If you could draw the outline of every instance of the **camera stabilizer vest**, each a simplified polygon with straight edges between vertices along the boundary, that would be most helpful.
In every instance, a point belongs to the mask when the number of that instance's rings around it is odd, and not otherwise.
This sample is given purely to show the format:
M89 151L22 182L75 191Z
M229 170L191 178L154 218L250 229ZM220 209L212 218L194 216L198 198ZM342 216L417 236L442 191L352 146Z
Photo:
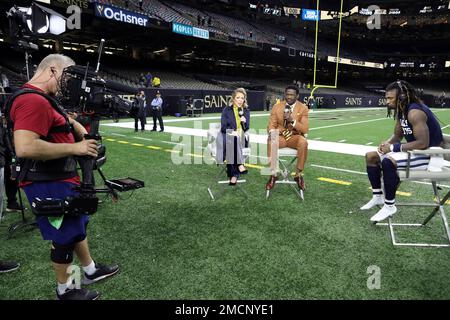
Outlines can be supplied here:
M67 179L77 175L77 163L74 157L71 156L53 160L42 161L29 159L17 158L14 147L13 138L14 124L11 119L10 112L14 101L18 96L31 93L40 95L47 99L55 111L62 115L66 121L65 125L52 127L49 132L47 137L41 137L44 141L49 141L53 133L69 133L74 131L67 117L67 116L54 98L40 91L29 89L20 89L13 94L7 101L5 105L5 114L7 122L6 127L6 137L7 147L15 160L13 166L12 174L18 181L55 181Z

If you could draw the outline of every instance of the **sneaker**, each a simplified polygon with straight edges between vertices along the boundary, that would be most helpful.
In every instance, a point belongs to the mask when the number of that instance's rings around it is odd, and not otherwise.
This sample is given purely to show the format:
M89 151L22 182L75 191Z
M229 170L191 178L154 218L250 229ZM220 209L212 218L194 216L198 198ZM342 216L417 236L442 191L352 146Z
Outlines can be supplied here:
M97 300L100 295L98 291L93 291L86 289L82 288L80 289L67 289L65 293L63 294L59 294L57 289L56 292L57 300Z
M96 271L93 275L87 275L84 271L84 275L81 282L85 285L88 285L99 281L112 276L116 274L119 270L119 266L117 265L108 266L95 263Z
M375 215L370 218L371 221L375 223L382 221L389 217L393 215L397 212L397 209L395 205L387 205L385 204Z
M367 210L371 209L376 206L379 206L384 205L384 197L380 196L373 196L373 197L370 201L360 208L360 210Z
M19 268L20 266L20 264L16 262L8 261L0 261L0 273L5 273L13 271Z
M26 208L22 206L21 206L16 202L17 203L8 204L6 208L6 212L17 212L22 210L22 209L26 210Z

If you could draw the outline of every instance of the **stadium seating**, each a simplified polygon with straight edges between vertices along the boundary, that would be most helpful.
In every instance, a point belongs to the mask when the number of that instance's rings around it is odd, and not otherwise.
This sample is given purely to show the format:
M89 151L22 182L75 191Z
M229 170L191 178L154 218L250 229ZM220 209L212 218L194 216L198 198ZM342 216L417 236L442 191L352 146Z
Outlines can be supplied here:
M304 33L294 32L277 26L273 24L269 24L258 21L250 21L221 14L201 10L172 1L144 0L143 5L143 11L150 16L168 22L175 22L194 26L198 26L197 16L211 18L211 25L205 24L200 27L218 34L229 35L235 38L251 41L266 43L283 47L290 47L300 50L313 52L314 48L314 42L312 38L308 38ZM325 39L321 39L321 45L319 49L319 55L336 55L336 44L332 41ZM365 52L359 54L355 54L342 47L341 55L354 58L367 56ZM137 0L129 0L127 9L131 10L140 10ZM321 26L323 32L326 33L334 28L335 21L331 21L326 24ZM125 0L117 0L111 1L103 0L104 2L125 8ZM282 35L286 37L286 43L278 43L276 39L278 35Z
M145 11L168 22L176 22L184 24L191 25L191 21L186 18L178 12L167 6L157 0L144 0L144 4L143 7Z
M156 76L161 79L161 84L160 88L165 89L187 89L210 90L223 90L225 87L201 81L188 76L175 73L174 72L152 69L151 72L154 77ZM114 69L104 65L103 70L107 71L107 75L114 77L116 81L124 82L127 84L136 88L140 87L138 81L141 73L147 73L148 70L116 67Z
M217 33L226 34L226 33L218 27L222 27L219 22L214 20L210 14L206 12L201 11L195 8L188 6L175 2L165 2L165 5L171 8L181 14L186 18L190 20L191 24L194 26L198 26L198 21L198 17L205 17L206 19L210 18L212 23L209 26L206 20L204 25L199 26L203 29ZM217 27L213 26L217 23Z

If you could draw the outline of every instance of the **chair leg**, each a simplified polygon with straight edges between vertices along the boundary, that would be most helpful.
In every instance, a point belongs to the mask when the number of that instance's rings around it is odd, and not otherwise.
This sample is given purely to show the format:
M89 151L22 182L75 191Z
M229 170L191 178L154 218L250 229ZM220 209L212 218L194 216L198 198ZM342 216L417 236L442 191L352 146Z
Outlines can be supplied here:
M292 166L295 161L296 161L297 157L291 157L291 158L287 164L285 164L280 158L278 161L279 167L279 171L281 174L282 179L275 182L275 184L288 184L299 198L304 201L304 197L303 190L298 190L297 184L291 177ZM270 190L266 190L266 199L268 199L270 195Z
M218 200L218 195L219 195L225 192L225 190L228 185L228 179L226 182L225 180L221 181L220 179L223 175L226 170L226 165L223 165L222 168L218 174L212 179L210 184L207 189L209 195L214 202L217 198ZM245 180L237 180L237 184L236 186L239 191L244 194L245 197L248 198L248 194L247 193L239 184L240 183L244 183L247 181ZM213 190L213 186L217 185L218 183L219 187L219 191L214 196Z
M436 182L432 181L433 190L436 198L437 203L433 204L425 203L417 203L416 206L423 206L427 207L432 206L435 208L433 210L421 224L417 223L392 223L392 217L388 217L388 223L377 223L376 226L388 226L392 243L395 246L420 247L448 248L450 248L450 232L446 215L443 207L445 203L450 196L450 190L441 201L437 187ZM437 244L433 243L407 243L397 242L395 235L395 227L425 227L428 223L437 213L438 212L441 217L444 227L446 234L446 239L448 243Z
M207 188L209 189L207 189L210 196L213 201L215 200L214 196L210 187Z
M210 196L213 201L215 200L214 194L213 194L212 190L213 186L217 184L217 181L222 175L224 171L225 173L226 167L224 166L223 165L219 173L215 176L213 178L211 181L211 182L207 189Z
M302 190L298 190L297 187L292 184L290 184L291 187L294 191L299 197L300 199L304 200L303 192ZM294 183L296 184L295 181Z
M239 185L239 183L236 184L238 185L236 185L239 190L244 194L247 199L248 199L248 195L246 191Z
M438 203L438 207L435 208L433 213L438 209L443 223L447 238L450 244L450 232L447 218L445 214L444 207L443 207L445 203L450 196L450 191L446 194L442 200L440 200L438 190L436 184L436 182L432 182L434 192ZM424 223L429 221L426 220Z

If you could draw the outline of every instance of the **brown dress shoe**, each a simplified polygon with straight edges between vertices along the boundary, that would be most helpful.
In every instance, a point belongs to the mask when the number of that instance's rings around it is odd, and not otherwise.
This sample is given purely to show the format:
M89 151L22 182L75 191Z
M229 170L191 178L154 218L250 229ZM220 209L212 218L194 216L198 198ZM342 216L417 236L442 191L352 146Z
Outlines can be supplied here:
M295 176L294 179L297 183L298 186L300 190L305 191L306 189L306 188L303 176Z
M277 181L277 176L272 175L269 180L266 184L266 190L270 190L273 189L274 186L276 181Z

